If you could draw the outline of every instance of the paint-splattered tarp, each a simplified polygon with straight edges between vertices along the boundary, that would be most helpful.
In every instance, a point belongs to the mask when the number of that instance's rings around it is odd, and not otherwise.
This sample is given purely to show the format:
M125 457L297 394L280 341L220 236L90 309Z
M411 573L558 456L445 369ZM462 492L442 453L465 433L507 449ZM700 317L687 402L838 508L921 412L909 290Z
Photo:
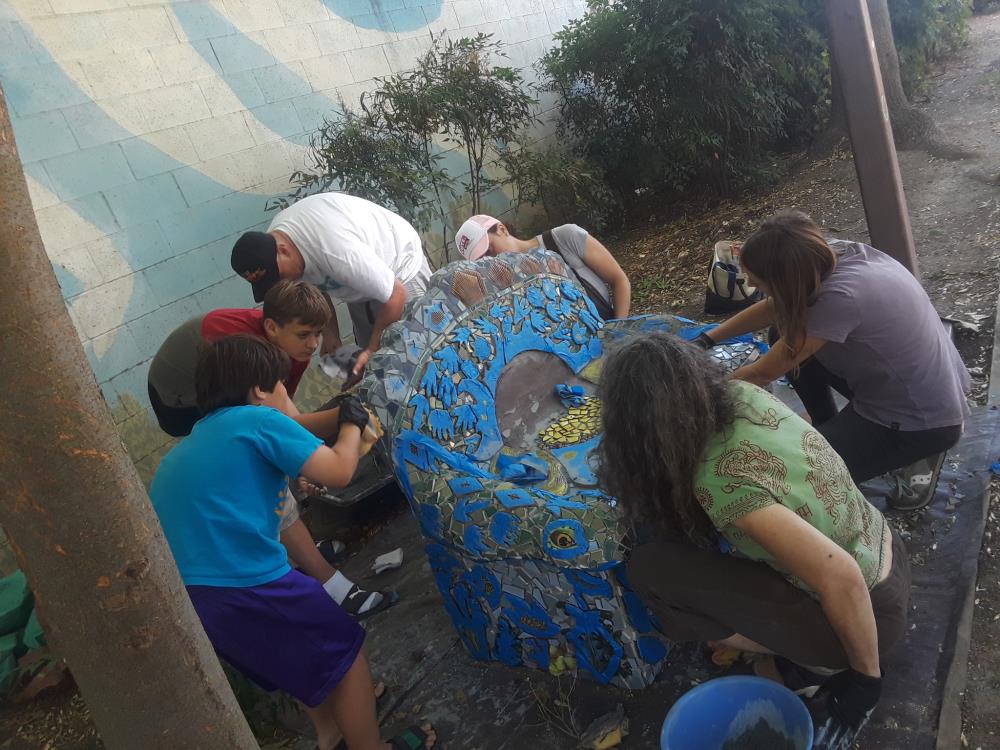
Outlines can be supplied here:
M477 658L546 669L554 673L576 670L603 683L642 688L652 681L668 651L656 625L623 576L623 535L613 500L599 488L594 464L600 436L600 408L594 392L607 344L635 332L670 331L690 337L702 330L696 323L672 316L641 316L605 324L558 257L543 251L451 264L434 275L424 296L412 303L407 319L389 329L362 388L391 435L397 475L428 542L427 553L446 607L468 651ZM753 343L735 343L712 350L719 362L731 369L758 356Z

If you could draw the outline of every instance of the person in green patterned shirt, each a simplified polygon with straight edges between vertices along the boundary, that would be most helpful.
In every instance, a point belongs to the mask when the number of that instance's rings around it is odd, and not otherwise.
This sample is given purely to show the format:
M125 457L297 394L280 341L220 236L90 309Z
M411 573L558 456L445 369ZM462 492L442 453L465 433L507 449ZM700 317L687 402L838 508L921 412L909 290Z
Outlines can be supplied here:
M696 641L774 656L775 672L791 687L816 691L811 704L821 748L848 748L881 696L880 656L901 639L905 631L910 587L909 563L904 545L882 516L857 489L843 461L821 434L768 392L746 382L730 380L702 349L666 333L632 337L607 357L600 380L603 428L601 478L638 534L627 565L629 581L661 622L664 635L675 641Z

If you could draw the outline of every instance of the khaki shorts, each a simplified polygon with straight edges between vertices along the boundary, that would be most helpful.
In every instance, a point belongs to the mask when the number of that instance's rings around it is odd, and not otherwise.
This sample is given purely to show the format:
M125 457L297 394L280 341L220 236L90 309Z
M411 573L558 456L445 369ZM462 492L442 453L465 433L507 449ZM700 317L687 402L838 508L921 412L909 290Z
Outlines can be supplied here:
M347 307L351 317L356 344L363 348L367 346L377 317L384 303L372 301L363 302L349 303ZM430 270L425 259L420 270L414 278L404 284L407 292L407 301L404 310L404 318L405 318L413 301L423 295L426 290L430 274Z

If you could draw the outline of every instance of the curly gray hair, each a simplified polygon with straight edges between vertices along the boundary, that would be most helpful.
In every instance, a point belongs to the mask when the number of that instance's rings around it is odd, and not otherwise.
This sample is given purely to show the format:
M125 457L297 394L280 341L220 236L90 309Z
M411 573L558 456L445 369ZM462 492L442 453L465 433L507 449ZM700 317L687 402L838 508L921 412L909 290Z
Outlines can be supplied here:
M601 483L617 499L627 519L637 528L646 527L675 538L678 534L703 547L713 543L716 528L694 498L694 477L710 438L735 420L735 406L724 370L702 349L671 334L656 333L631 338L609 355L603 366L599 388L604 435L601 446Z

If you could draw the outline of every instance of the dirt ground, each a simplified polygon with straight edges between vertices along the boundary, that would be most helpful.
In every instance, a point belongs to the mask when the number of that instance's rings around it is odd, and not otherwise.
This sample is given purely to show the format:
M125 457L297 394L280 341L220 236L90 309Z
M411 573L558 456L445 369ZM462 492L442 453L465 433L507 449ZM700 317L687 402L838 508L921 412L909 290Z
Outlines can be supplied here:
M985 399L997 290L997 265L1000 247L1000 14L972 18L969 45L930 80L916 102L935 119L947 140L976 154L974 158L952 161L932 157L919 150L898 153L924 285L941 315L959 319L958 344L974 376L974 399ZM743 238L764 218L778 209L793 207L807 211L834 236L867 241L868 234L849 144L846 139L829 151L785 157L790 174L771 189L709 207L695 203L664 208L670 216L606 241L632 280L635 312L672 311L701 320L705 279L715 240Z
M933 116L947 139L972 151L976 158L948 162L919 151L902 152L900 159L924 284L940 313L958 320L958 345L974 376L974 396L981 404L986 399L998 284L997 264L1000 252L1000 14L973 18L969 46L930 80L917 103ZM826 153L788 157L793 173L771 189L718 205L676 207L644 226L607 241L632 279L636 312L669 310L700 319L705 277L715 240L745 236L763 217L782 207L798 207L810 213L836 236L863 240L868 237L849 147L844 143ZM1000 747L1000 563L996 547L1000 545L1000 492L994 492L981 556L968 682L963 700L964 746L984 749ZM20 707L0 707L0 750L90 750L101 746L80 698L69 692Z

